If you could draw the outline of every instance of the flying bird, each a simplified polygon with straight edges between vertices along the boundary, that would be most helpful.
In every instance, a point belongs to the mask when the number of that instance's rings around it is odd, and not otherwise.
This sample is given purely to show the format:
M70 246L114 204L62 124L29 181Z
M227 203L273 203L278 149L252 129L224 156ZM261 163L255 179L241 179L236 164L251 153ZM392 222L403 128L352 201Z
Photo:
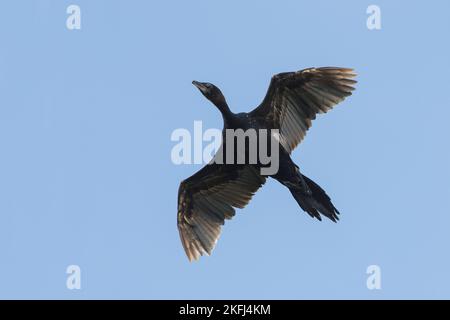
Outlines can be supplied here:
M192 81L193 83L208 100L213 103L222 114L224 125L223 133L227 129L278 129L279 170L274 174L265 176L260 172L261 163L222 164L212 161L190 177L180 183L178 196L177 224L182 244L188 259L192 261L205 254L210 255L220 235L221 227L227 219L231 219L235 214L235 208L244 208L269 176L288 188L294 198L302 209L312 217L321 220L321 214L336 223L339 213L324 190L316 183L301 173L299 168L293 161L290 156L295 147L302 141L317 114L326 113L352 93L355 82L353 69L334 67L323 67L319 68L310 68L295 72L286 72L277 74L272 77L268 90L261 104L250 112L236 114L231 111L222 92L212 83ZM220 148L224 148L225 138Z

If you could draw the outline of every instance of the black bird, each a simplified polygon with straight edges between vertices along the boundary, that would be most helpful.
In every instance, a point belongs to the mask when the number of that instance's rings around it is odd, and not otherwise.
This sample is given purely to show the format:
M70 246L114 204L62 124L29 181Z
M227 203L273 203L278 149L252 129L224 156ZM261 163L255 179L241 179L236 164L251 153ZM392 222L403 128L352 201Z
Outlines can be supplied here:
M224 122L224 129L255 128L279 129L279 169L277 173L270 176L289 188L290 191L300 207L312 217L320 220L322 215L336 222L339 213L324 190L312 180L300 173L299 168L290 157L291 151L302 141L317 113L326 113L352 93L355 83L353 69L332 67L310 68L301 71L281 73L272 77L267 93L261 104L251 112L235 114L230 109L221 91L214 84L192 81L202 94L216 106L222 114ZM178 195L178 207L177 224L182 244L189 260L196 260L202 255L211 253L220 235L221 227L226 219L231 219L235 213L235 208L243 208L259 188L265 183L266 179L260 172L259 165L245 164L219 164L211 162L189 178L181 182ZM224 147L225 138L221 146Z

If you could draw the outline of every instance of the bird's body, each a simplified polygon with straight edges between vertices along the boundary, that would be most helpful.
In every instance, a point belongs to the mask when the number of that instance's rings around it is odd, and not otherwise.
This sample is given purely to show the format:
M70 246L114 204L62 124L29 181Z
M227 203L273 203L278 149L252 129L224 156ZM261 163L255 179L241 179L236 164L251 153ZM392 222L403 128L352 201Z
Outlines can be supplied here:
M229 108L224 97L218 88L208 83L193 82L200 90L222 113L224 124L222 144L223 160L227 159L227 153L232 152L232 163L212 161L195 174L180 184L178 200L178 227L183 246L189 259L197 259L205 253L210 254L219 236L221 225L235 214L234 208L243 208L250 200L252 196L265 182L267 177L273 178L288 188L300 207L310 215L321 220L321 214L336 222L338 212L323 189L310 179L303 175L291 157L291 152L303 138L317 114L326 112L350 94L356 81L350 79L355 76L349 68L307 68L301 71L277 74L272 79L266 96L261 104L251 112L234 114ZM247 132L254 130L256 139L256 148L252 149L250 138L246 141L243 149L227 148L231 140L227 139L226 132L231 129ZM271 158L278 157L278 170L265 175L261 169L267 166L259 151L264 144L266 150L276 150L275 154L270 154ZM250 154L256 150L256 161L250 162ZM237 162L237 158L245 153L244 162ZM274 129L278 134L277 139L272 139ZM275 142L277 149L271 148ZM269 134L263 135L265 129Z

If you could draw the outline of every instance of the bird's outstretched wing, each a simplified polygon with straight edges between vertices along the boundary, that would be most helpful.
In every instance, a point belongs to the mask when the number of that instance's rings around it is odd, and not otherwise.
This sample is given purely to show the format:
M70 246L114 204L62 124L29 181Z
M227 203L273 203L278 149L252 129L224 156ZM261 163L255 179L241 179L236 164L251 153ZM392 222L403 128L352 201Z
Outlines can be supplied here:
M196 260L203 254L210 254L220 235L221 227L226 219L231 219L235 213L234 208L243 208L250 200L253 195L265 182L266 178L260 175L259 171L250 165L229 165L212 163L207 165L180 184L178 196L178 214L177 223L182 244L189 260Z
M303 139L307 131L311 126L311 121L315 119L317 113L325 113L330 110L337 104L349 96L354 89L353 85L357 82L351 78L356 76L352 69L333 67L324 67L320 68L310 68L295 72L280 73L272 77L268 91L262 103L255 109L250 114L255 117L264 119L272 129L280 129L280 141L284 148L290 153Z

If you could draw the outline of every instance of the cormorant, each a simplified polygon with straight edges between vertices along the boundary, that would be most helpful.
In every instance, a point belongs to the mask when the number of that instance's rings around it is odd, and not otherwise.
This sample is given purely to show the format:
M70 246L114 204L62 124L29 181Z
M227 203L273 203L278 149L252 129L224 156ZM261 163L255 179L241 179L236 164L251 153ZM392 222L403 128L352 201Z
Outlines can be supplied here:
M277 173L269 176L277 180L288 188L301 208L312 217L321 220L321 214L336 223L339 213L324 190L312 180L300 173L299 168L290 157L291 151L302 141L317 113L326 113L352 93L355 83L353 69L333 67L323 67L319 68L310 68L295 72L287 72L274 75L262 103L251 112L235 114L230 109L222 92L214 84L192 81L202 94L216 106L222 114L224 122L224 129L262 129L279 129L279 169ZM220 235L221 227L226 219L231 219L235 213L235 208L243 208L255 193L266 181L266 176L262 175L257 164L219 164L212 161L196 173L182 182L179 186L177 224L182 244L189 260L196 260L202 255L211 253ZM224 148L225 139L223 139L221 148Z

